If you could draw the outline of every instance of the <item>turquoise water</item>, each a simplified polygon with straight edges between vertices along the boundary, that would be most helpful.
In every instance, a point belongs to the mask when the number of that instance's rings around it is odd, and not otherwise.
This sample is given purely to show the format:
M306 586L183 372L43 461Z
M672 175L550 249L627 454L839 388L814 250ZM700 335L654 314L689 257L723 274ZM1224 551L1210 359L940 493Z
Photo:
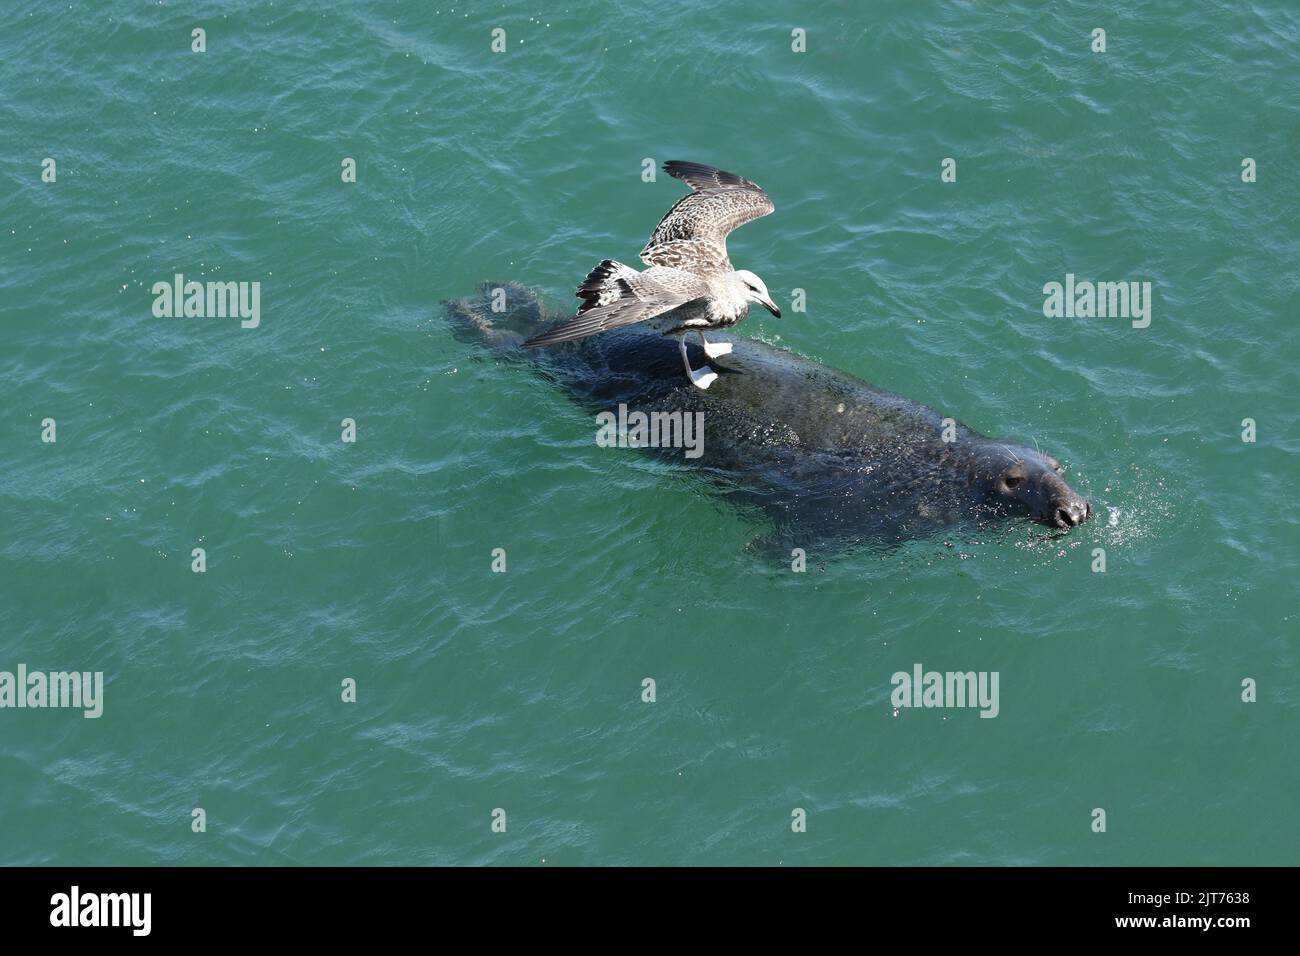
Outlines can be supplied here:
M105 712L0 709L1 864L823 864L1296 864L1297 519L1300 12L1290 3L964 3L800 4L104 4L0 12L0 400L0 669L103 671ZM787 315L754 314L739 330L950 412L983 433L1041 443L1100 514L1062 539L1026 531L812 557L805 575L754 557L761 521L723 506L696 477L631 451L597 448L594 419L552 386L453 339L439 303L491 280L523 282L558 310L601 257L631 261L682 185L641 180L643 159L709 161L761 183L778 211L732 235L732 261L761 274ZM920 662L926 669L999 672L1001 713L892 709L890 675ZM152 286L180 272L190 279L261 283L261 321L154 317ZM1043 288L1066 277L1152 283L1152 322L1043 316ZM190 52L193 27L206 28L207 52ZM1107 30L1107 52L1090 52L1093 28ZM791 52L792 29L807 29L807 52ZM340 441L341 419L357 421L356 443ZM190 571L193 548L206 548L207 572ZM807 811L807 833L791 832L792 809Z

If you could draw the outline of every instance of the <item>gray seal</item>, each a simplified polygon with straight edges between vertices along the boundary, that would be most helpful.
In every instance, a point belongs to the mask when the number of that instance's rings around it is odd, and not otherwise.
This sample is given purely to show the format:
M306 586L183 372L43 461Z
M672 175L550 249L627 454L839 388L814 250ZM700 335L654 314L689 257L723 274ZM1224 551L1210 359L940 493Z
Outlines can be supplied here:
M459 338L487 347L497 358L533 368L566 390L579 404L596 411L611 411L620 405L647 413L703 414L703 452L693 460L674 447L656 451L701 472L726 499L760 508L772 518L780 544L824 549L864 542L897 543L958 525L988 526L992 522L1020 516L1064 532L1092 518L1092 505L1065 481L1058 460L1022 443L986 437L933 409L790 352L752 339L713 365L720 377L707 392L684 381L676 343L635 326L547 350L522 350L519 344L549 322L536 296L522 285L487 283L480 296L444 303ZM494 290L505 298L505 310L495 313L489 306Z

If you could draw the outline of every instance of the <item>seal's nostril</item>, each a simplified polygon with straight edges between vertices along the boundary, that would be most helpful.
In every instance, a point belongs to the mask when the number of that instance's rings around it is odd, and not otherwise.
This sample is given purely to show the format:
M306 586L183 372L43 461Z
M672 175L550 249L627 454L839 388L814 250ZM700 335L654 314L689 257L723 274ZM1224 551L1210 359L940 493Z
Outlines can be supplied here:
M1082 523L1087 517L1082 508L1074 504L1057 508L1054 517L1059 528L1075 527Z

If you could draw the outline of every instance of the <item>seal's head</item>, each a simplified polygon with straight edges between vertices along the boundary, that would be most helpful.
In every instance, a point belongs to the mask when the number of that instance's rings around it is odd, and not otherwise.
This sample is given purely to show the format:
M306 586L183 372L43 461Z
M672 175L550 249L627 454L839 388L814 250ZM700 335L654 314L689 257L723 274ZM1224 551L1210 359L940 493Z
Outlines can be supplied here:
M979 455L979 466L988 504L1001 514L1026 514L1034 520L1056 528L1066 529L1082 524L1093 516L1091 503L1072 488L1061 476L1062 466L1056 459L1028 447L994 442L990 442Z

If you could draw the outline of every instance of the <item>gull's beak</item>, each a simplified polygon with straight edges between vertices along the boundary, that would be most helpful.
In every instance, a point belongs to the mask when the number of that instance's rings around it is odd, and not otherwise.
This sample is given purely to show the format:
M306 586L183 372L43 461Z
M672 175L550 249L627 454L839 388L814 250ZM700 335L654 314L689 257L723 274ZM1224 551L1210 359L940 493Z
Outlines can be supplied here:
M762 299L761 303L771 314L778 318L781 318L781 310L769 299Z

